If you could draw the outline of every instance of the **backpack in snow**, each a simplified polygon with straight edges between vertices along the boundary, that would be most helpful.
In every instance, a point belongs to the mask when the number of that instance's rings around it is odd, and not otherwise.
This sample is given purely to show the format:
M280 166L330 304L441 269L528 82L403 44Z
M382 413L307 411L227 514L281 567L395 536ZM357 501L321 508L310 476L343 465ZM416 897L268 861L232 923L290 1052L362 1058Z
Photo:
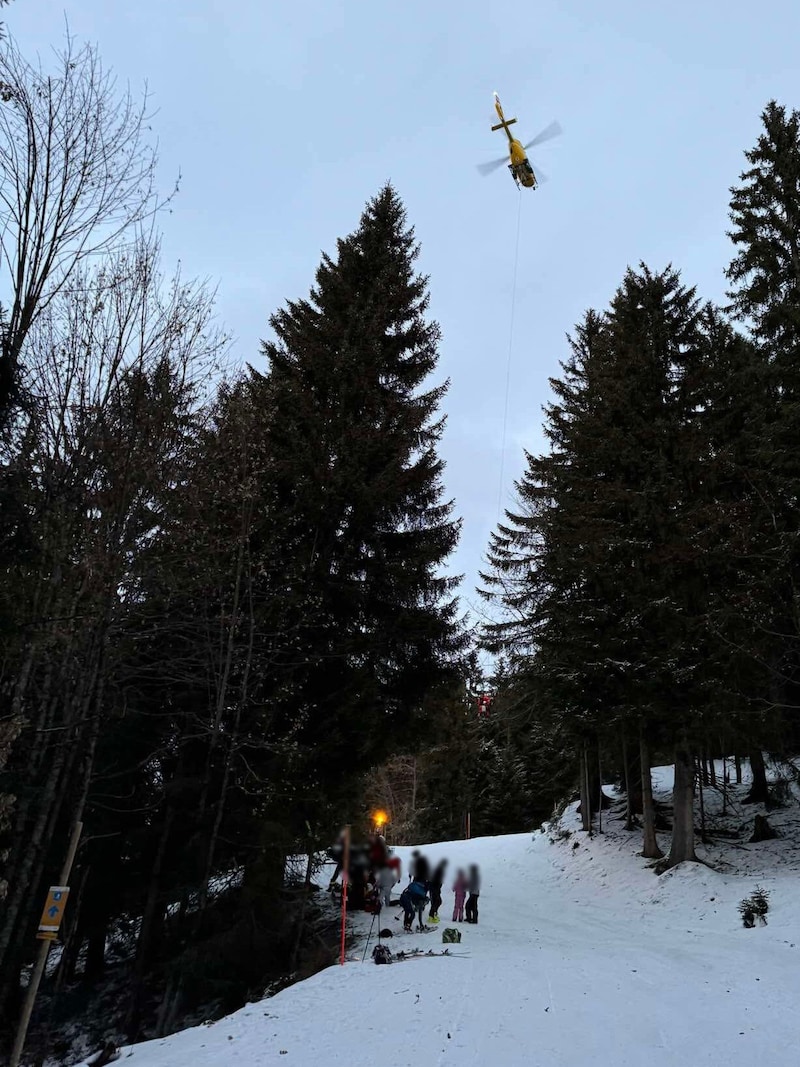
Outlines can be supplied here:
M461 931L455 928L446 928L442 934L442 943L461 943Z
M374 949L372 955L373 959L376 964L388 964L392 962L392 955L387 946L379 944Z

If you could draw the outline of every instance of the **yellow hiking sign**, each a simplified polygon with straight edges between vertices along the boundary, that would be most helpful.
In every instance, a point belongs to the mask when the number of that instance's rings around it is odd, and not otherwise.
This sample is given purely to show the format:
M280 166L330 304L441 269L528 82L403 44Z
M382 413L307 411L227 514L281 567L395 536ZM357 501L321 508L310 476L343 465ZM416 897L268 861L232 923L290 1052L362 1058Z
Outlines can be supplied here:
M38 929L37 938L41 940L56 940L69 892L69 887L63 886L50 886L48 896L43 910Z

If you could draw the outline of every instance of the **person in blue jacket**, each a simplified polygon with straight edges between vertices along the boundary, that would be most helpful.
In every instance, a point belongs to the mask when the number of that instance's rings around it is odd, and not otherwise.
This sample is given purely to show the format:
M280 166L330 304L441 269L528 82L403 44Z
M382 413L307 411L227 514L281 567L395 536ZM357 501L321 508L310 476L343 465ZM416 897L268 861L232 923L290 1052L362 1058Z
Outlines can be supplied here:
M427 885L415 877L403 891L400 897L400 902L404 912L404 931L410 932L413 926L414 914L417 916L419 930L425 929L423 918L423 912L429 901L427 894Z

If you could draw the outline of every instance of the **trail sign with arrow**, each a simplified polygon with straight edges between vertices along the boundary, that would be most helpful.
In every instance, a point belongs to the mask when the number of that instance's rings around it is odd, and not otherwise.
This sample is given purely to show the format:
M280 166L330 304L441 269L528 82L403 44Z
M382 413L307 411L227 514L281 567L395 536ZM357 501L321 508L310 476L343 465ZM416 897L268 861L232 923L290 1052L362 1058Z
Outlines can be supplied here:
M38 928L37 939L54 941L57 937L64 910L69 892L69 886L50 886Z

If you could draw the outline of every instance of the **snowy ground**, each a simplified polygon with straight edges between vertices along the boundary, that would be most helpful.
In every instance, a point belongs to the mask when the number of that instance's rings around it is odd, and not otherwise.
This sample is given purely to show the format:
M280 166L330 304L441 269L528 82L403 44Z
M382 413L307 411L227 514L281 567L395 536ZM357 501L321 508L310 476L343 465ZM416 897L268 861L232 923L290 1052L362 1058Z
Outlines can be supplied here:
M370 915L356 915L353 928L363 936L350 951L351 963L334 967L216 1023L125 1049L122 1062L135 1067L270 1067L420 1066L464 1067L656 1067L718 1064L733 1058L780 1067L797 1064L800 1017L796 988L800 959L800 882L795 841L800 842L800 805L795 800L769 819L787 835L775 842L721 841L699 851L713 866L685 865L658 877L638 855L640 834L627 834L613 813L604 817L604 833L588 839L572 806L563 816L561 837L543 832L455 842L423 849L432 861L445 854L452 867L478 861L483 875L479 926L462 925L462 944L451 948L467 958L421 958L382 967L361 959ZM452 893L446 892L438 931L404 936L392 910L380 923L400 932L389 943L393 951L411 947L442 949L440 931L449 924ZM736 906L759 884L771 892L768 925L744 930ZM751 825L756 809L739 805L745 791L739 788L723 823L717 797L707 795L710 824L729 829ZM658 775L661 797L670 785L671 769ZM398 849L405 863L409 849Z

